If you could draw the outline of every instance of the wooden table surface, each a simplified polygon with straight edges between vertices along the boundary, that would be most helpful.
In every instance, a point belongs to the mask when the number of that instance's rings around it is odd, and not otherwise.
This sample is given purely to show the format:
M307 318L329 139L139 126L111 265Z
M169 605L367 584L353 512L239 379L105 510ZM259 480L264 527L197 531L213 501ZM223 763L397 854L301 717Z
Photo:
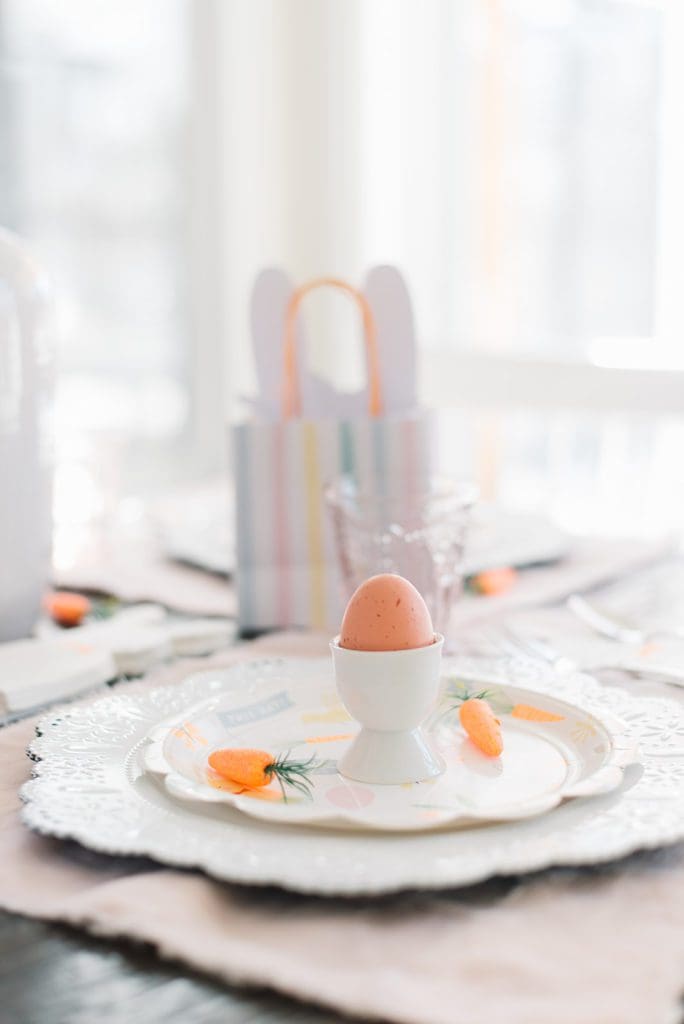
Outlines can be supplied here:
M0 912L0 1024L165 1024L177 1021L183 1024L251 1024L340 1024L343 1018L267 992L230 989L179 966L161 961L150 949L93 939L66 927L46 924Z

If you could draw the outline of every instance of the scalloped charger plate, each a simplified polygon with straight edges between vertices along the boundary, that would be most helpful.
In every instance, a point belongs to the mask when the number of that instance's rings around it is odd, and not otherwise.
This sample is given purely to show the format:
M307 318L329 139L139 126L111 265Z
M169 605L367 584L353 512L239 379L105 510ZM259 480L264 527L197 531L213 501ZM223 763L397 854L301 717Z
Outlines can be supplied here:
M583 673L557 674L546 665L509 658L484 659L460 658L446 663L445 670L476 688L513 686L574 705L601 722L604 716L620 718L630 740L640 748L640 764L626 767L622 784L608 793L564 801L544 814L470 827L404 832L295 827L251 817L231 805L177 800L144 765L151 730L162 722L179 721L201 701L239 692L242 696L285 678L295 686L306 662L289 659L247 663L195 675L174 686L117 693L94 702L70 705L45 716L29 751L36 761L34 777L22 788L24 822L41 833L74 840L91 849L114 855L147 855L167 865L199 868L218 879L241 884L277 885L297 891L330 895L374 894L412 888L437 889L468 885L494 875L538 870L554 865L592 864L684 839L684 709L671 699L635 696L618 687L604 687Z

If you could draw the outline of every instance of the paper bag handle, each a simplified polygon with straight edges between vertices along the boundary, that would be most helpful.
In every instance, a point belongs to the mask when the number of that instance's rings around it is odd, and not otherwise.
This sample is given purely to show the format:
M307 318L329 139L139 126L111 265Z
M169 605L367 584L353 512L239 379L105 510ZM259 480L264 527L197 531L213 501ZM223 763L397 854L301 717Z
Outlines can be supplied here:
M380 416L383 411L377 342L377 331L374 317L369 303L365 296L353 286L342 279L330 277L320 277L305 283L294 290L289 300L285 317L284 339L283 414L284 418L292 418L302 415L300 387L297 375L296 342L296 322L301 302L307 294L320 287L327 286L339 289L355 300L361 312L367 356L369 408L369 416Z

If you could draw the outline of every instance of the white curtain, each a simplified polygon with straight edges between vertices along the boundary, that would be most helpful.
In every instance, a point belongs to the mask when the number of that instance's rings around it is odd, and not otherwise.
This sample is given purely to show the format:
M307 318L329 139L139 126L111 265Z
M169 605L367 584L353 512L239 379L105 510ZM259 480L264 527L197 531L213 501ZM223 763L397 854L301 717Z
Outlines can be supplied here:
M355 277L370 263L389 260L403 267L413 286L422 338L427 346L473 346L583 357L596 342L652 337L656 318L656 252L663 13L655 7L595 0L342 0L252 0L221 5L225 110L226 234L238 296L258 266L273 261L285 264L296 278L325 271Z
M617 0L399 0L240 0L219 6L224 138L222 234L226 245L226 332L230 342L230 394L250 386L245 303L254 274L266 263L283 264L297 280L324 272L356 278L373 262L396 262L407 275L413 293L424 364L433 380L440 371L440 353L488 352L557 362L572 360L618 367L683 366L684 291L679 284L684 211L680 196L683 165L681 122L684 16L678 3L634 3ZM576 528L653 531L684 516L684 491L671 470L672 454L682 444L682 422L535 412L534 407L513 415L489 414L448 427L460 467L476 473L487 494L552 512ZM314 360L341 378L359 372L349 338L353 322L339 305L314 310ZM459 379L453 375L453 405L460 405ZM635 473L646 483L636 494Z
M247 302L255 274L266 264L282 265L298 281L324 272L358 280L371 263L396 262L409 279L416 309L424 398L458 407L468 398L458 360L482 360L479 393L487 398L488 374L499 375L489 412L445 428L456 468L477 474L487 494L561 513L575 524L626 518L636 473L644 483L638 491L650 526L684 513L672 467L682 443L681 424L622 417L619 423L548 412L548 374L534 373L542 361L570 391L567 360L610 367L684 367L683 204L684 4L676 0L167 0L0 0L0 121L7 143L0 167L2 219L38 243L44 261L58 268L62 293L73 298L62 362L64 386L80 383L79 399L61 403L80 438L105 423L125 433L138 482L223 468L224 391L232 414L252 381ZM353 385L363 370L356 323L342 299L323 296L308 306L312 362L342 383ZM528 409L515 415L497 408L510 359L529 359ZM604 377L606 412L619 391ZM676 408L677 377L666 404Z

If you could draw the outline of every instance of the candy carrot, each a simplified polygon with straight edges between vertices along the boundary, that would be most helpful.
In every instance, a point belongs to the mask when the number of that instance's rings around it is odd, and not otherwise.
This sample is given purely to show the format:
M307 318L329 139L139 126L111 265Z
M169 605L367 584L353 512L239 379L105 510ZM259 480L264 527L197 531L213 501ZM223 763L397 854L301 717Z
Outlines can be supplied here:
M275 756L265 751L252 749L238 748L214 751L208 758L210 767L229 782L248 788L260 788L269 785L275 778L279 783L284 799L287 799L284 784L288 785L307 796L311 796L309 774L318 765L314 757L304 761L289 759L287 754Z
M555 722L562 721L564 717L527 704L515 704L510 712L512 717L533 722Z
M91 603L85 596L75 593L63 591L48 592L44 599L44 607L53 620L62 627L72 627L80 625L83 620L91 610Z
M487 701L490 706L500 714L509 714L513 717L522 720L539 723L548 723L564 721L564 716L524 703L512 704L495 690L484 689L477 692L468 689L468 683L453 679L446 695L454 701L448 711L454 711L468 700L477 699Z
M517 574L514 568L504 567L482 571L471 578L470 584L476 593L487 596L496 596L505 593L516 583Z
M470 698L462 703L459 710L460 723L473 743L485 754L492 757L497 757L502 753L503 743L499 719L497 719L488 703L480 698Z

